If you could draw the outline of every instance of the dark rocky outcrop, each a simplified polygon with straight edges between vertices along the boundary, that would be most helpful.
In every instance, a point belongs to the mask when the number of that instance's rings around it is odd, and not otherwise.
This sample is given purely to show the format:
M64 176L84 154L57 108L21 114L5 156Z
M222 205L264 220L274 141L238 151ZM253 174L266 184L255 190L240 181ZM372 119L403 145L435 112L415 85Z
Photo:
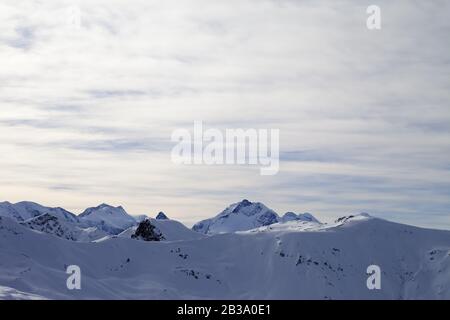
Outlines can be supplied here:
M165 239L161 232L152 224L150 220L146 219L140 223L139 224L135 232L131 237L131 238L140 240L149 241L158 241L165 240Z

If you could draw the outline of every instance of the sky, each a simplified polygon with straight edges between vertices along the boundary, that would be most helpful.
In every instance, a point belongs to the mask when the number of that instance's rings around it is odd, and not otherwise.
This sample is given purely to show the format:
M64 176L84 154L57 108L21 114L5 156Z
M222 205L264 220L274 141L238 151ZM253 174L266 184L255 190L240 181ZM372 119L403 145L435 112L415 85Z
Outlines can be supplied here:
M141 0L37 1L3 0L0 6L0 201L33 201L49 206L61 206L75 213L102 203L121 205L131 214L154 215L160 211L189 225L217 214L230 204L245 199L262 202L282 215L285 211L310 212L324 222L341 216L363 212L394 221L426 227L450 229L450 2L445 0L419 1L319 1L306 0L156 1ZM182 128L192 129L194 121L203 121L205 126L222 130L229 128L280 129L280 172L273 176L260 176L258 167L245 165L176 165L171 161L172 131ZM381 30L369 30L366 26L367 6L377 4L381 10Z

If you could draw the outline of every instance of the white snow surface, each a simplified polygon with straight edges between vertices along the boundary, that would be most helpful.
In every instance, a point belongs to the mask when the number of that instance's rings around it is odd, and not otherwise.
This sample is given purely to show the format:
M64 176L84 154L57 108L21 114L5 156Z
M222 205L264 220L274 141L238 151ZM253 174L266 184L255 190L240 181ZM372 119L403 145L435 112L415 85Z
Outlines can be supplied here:
M35 295L28 293L22 292L15 289L2 286L0 286L0 300L46 300L46 298L42 296Z
M340 219L332 224L320 224L304 221L293 221L264 226L248 231L213 235L191 240L148 242L118 237L108 238L102 241L85 243L72 241L31 230L9 218L0 217L0 298L97 299L450 299L450 231L424 229L395 223L363 215ZM65 271L68 265L79 265L82 273L82 289L69 291L66 287L67 275ZM382 290L368 290L366 269L373 264L380 266L382 273Z

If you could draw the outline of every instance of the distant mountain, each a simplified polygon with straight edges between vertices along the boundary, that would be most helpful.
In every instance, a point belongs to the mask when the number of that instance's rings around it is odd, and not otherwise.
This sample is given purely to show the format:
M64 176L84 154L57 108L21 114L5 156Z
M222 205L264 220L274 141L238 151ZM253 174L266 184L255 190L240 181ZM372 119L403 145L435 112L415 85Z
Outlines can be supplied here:
M296 221L304 221L309 222L320 223L320 221L318 220L312 215L310 213L296 214L292 212L286 212L279 220L279 222L283 222Z
M159 212L157 216L156 215L156 220L168 220L168 218L163 212Z
M24 201L14 204L7 202L0 203L0 216L11 218L31 229L41 232L43 232L69 240L86 242L96 240L112 234L117 234L130 227L137 224L136 220L132 217L128 215L122 207L114 207L104 204L94 208L86 209L82 214L78 216L60 207L55 208L43 206L37 203Z
M214 218L204 220L197 223L193 226L193 230L201 233L210 235L215 234L249 230L264 226L270 225L276 223L297 220L321 223L308 213L298 215L291 212L286 213L281 219L275 211L270 209L263 204L258 202L253 203L245 199L240 202L232 204Z
M15 204L7 202L0 203L0 216L11 218L29 228L37 231L46 233L69 240L86 242L98 239L107 235L106 232L99 230L95 227L86 227L83 223L76 215L62 208L46 207L36 203L23 201Z
M58 208L47 207L40 205L36 203L32 202L23 201L15 204L8 202L0 202L0 216L10 217L14 219L19 222L27 220L47 213L64 220L70 222L74 223L78 223L78 217L72 213L62 208L56 207Z
M136 225L136 219L129 215L121 206L117 207L114 207L107 204L102 204L98 206L86 209L83 213L77 217L87 226L93 226L98 228L110 234L117 234L130 227Z
M48 213L46 213L23 222L21 224L31 229L50 234L69 240L75 241L88 242L99 239L108 235L107 233L94 227L82 228L79 223L74 223Z
M78 216L62 208L47 207L31 202L21 202L14 204L7 202L0 203L0 216L9 217L36 231L43 232L69 240L87 242L106 238L116 235L130 238L136 231L138 224L148 219L154 225L161 229L165 239L172 241L195 239L200 238L199 234L209 235L249 230L278 223L285 223L291 221L320 222L309 213L299 214L289 212L280 218L277 213L258 202L255 203L245 200L231 205L214 218L205 220L195 224L192 231L179 222L170 220L163 212L159 212L154 220L145 215L135 216L129 215L122 206L115 207L105 204L89 208Z

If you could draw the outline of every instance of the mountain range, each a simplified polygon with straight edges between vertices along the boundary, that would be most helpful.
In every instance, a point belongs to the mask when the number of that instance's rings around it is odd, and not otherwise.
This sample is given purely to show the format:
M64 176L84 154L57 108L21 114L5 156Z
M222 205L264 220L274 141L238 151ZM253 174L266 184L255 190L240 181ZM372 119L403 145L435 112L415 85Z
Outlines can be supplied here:
M155 219L144 216L132 217L122 208L105 204L87 209L79 216L61 208L50 208L32 202L0 203L0 299L450 299L450 232L413 227L372 217L367 214L345 216L332 223L322 223L309 213L298 214L289 212L281 216L261 203L244 200L229 206L215 217L199 222L191 229L159 212ZM69 290L66 286L68 265L79 265L82 275L82 290ZM381 270L381 290L369 290L367 286L367 267L376 264Z
M258 202L253 203L245 199L242 201L231 205L223 211L213 218L204 220L199 222L193 226L193 230L202 233L211 235L214 234L248 230L281 222L296 221L304 221L321 224L320 222L309 213L300 214L296 214L292 212L288 212L281 217L274 211L268 208L263 204Z

